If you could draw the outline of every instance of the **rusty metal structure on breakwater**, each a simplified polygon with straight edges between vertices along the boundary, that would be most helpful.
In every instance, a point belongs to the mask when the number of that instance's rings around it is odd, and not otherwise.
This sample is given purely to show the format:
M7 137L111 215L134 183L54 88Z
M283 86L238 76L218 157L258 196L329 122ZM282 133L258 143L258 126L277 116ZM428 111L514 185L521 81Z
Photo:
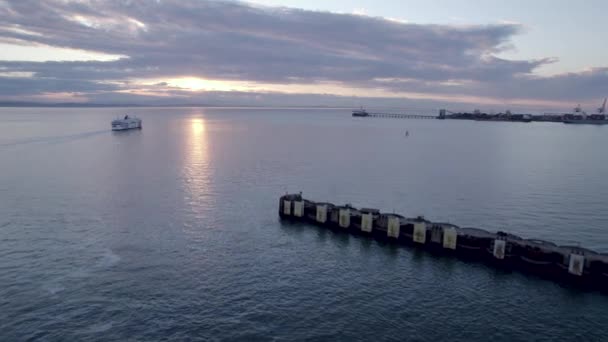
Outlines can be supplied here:
M306 222L341 232L367 236L425 249L435 253L452 255L470 260L482 261L497 267L522 271L544 277L571 283L608 292L608 255L577 246L560 246L543 240L525 239L515 235L499 231L495 233L476 228L462 228L450 223L433 222L421 217L408 218L394 213L383 213L376 209L363 208L359 209L349 205L335 205L331 203L319 202L304 199L301 194L287 194L280 197L279 208L279 216L285 220Z

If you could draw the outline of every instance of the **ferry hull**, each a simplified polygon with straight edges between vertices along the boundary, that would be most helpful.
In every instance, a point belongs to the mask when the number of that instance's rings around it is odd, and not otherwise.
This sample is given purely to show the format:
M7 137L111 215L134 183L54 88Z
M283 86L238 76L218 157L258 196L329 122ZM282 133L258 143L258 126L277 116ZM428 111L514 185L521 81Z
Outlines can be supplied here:
M141 126L139 125L135 126L131 125L127 126L114 126L112 127L112 131L120 131L136 129L141 129Z

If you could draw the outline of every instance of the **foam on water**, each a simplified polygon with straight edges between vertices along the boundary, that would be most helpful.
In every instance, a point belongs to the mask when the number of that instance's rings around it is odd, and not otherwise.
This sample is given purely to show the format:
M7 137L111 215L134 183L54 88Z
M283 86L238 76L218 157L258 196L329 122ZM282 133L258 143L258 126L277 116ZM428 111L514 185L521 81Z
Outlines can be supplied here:
M105 332L109 330L113 327L113 322L105 322L101 323L97 323L90 326L81 333L88 334L95 334Z
M103 254L97 259L99 259L96 265L97 267L104 268L109 268L114 266L118 263L120 262L121 258L120 256L110 249L104 249Z
M66 287L58 283L54 282L50 282L43 285L43 290L47 292L48 294L55 295L65 290L67 288Z

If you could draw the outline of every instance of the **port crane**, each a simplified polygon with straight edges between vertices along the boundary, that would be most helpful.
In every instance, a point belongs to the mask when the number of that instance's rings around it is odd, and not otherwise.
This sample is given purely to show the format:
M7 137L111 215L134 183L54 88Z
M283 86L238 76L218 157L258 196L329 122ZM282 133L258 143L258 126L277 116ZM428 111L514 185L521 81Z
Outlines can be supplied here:
M598 114L604 114L606 109L606 106L608 98L605 98L601 107L599 108L598 109Z

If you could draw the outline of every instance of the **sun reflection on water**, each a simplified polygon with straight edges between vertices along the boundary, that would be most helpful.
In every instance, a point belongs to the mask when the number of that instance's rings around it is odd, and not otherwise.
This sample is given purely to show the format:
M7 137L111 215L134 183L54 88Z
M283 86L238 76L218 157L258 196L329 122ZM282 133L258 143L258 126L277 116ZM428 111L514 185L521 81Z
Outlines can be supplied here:
M185 156L183 168L184 172L184 210L186 211L188 219L184 224L184 232L188 234L195 242L204 238L204 230L201 230L200 222L203 222L208 215L208 211L215 209L215 202L212 181L212 169L210 165L209 154L209 145L207 123L205 119L197 116L188 120L184 126L184 148Z
M206 130L205 122L204 119L200 118L193 118L191 122L192 131L194 135L200 135L200 134L205 132Z
M187 135L188 155L187 166L192 171L190 175L192 177L196 175L196 171L201 171L200 168L205 166L208 158L207 151L206 121L202 118L194 118L190 120L190 131Z
M187 126L186 139L186 158L184 167L188 190L190 197L190 201L194 203L207 194L210 176L208 148L208 139L205 119L197 117L190 120Z

